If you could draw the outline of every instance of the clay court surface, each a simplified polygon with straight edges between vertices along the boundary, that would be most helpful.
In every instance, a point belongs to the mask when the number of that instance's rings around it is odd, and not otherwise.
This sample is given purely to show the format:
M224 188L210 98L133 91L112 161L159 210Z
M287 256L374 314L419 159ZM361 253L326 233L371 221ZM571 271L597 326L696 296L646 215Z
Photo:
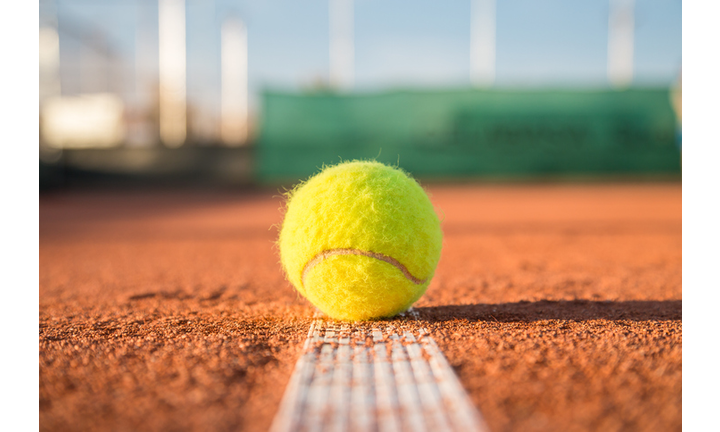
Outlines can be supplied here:
M39 314L40 431L263 431L269 429L313 318L314 308L295 293L284 278L274 244L282 218L282 199L277 191L57 191L40 195L40 297ZM682 424L682 193L680 182L631 184L426 185L443 223L444 243L439 268L425 296L416 305L419 321L396 319L398 326L428 328L492 431L680 431Z

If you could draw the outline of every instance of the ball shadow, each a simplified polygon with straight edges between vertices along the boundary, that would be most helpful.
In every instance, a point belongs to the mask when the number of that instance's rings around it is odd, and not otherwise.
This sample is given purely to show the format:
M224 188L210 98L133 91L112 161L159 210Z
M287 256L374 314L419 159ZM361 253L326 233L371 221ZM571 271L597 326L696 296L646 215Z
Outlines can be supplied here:
M682 300L673 300L657 301L653 300L641 301L592 301L588 300L554 301L542 300L533 302L525 301L513 303L456 305L425 307L415 307L416 317L419 321L438 322L457 320L509 322L530 322L544 320L562 320L583 321L604 319L617 321L621 320L640 321L682 321Z

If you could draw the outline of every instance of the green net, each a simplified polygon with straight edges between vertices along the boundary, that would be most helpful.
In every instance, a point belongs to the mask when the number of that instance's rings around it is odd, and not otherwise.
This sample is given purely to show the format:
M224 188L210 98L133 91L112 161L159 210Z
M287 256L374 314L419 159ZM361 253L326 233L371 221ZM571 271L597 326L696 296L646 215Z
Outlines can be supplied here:
M260 135L257 144L257 175L261 181L283 181L304 178L316 173L321 166L351 159L372 159L400 166L415 176L427 178L498 177L529 177L567 175L646 174L676 174L680 172L680 155L675 142L675 120L667 89L634 89L623 91L476 90L452 91L400 91L376 94L295 94L268 92L263 94Z

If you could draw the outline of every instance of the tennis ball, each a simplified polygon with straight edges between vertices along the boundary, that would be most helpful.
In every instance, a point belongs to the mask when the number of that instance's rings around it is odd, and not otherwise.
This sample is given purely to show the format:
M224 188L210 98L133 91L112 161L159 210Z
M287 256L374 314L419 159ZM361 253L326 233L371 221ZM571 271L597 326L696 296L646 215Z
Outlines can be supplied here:
M285 215L278 242L282 265L287 278L301 295L330 317L341 320L366 320L393 316L406 310L424 294L433 276L440 257L442 242L440 222L427 195L419 184L400 169L369 161L352 161L325 168L318 174L293 189L288 195Z

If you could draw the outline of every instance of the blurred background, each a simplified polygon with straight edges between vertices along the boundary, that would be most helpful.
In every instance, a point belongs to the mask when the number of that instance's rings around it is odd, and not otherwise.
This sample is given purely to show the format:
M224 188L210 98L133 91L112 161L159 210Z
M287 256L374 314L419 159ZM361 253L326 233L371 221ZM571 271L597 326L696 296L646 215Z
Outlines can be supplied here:
M658 178L681 179L681 124L682 4L680 0L468 0L447 2L358 0L264 1L197 0L41 0L39 22L40 185L42 190L81 185L180 185L243 186L289 184L312 174L322 166L353 158L373 159L399 165L420 179L455 180Z

